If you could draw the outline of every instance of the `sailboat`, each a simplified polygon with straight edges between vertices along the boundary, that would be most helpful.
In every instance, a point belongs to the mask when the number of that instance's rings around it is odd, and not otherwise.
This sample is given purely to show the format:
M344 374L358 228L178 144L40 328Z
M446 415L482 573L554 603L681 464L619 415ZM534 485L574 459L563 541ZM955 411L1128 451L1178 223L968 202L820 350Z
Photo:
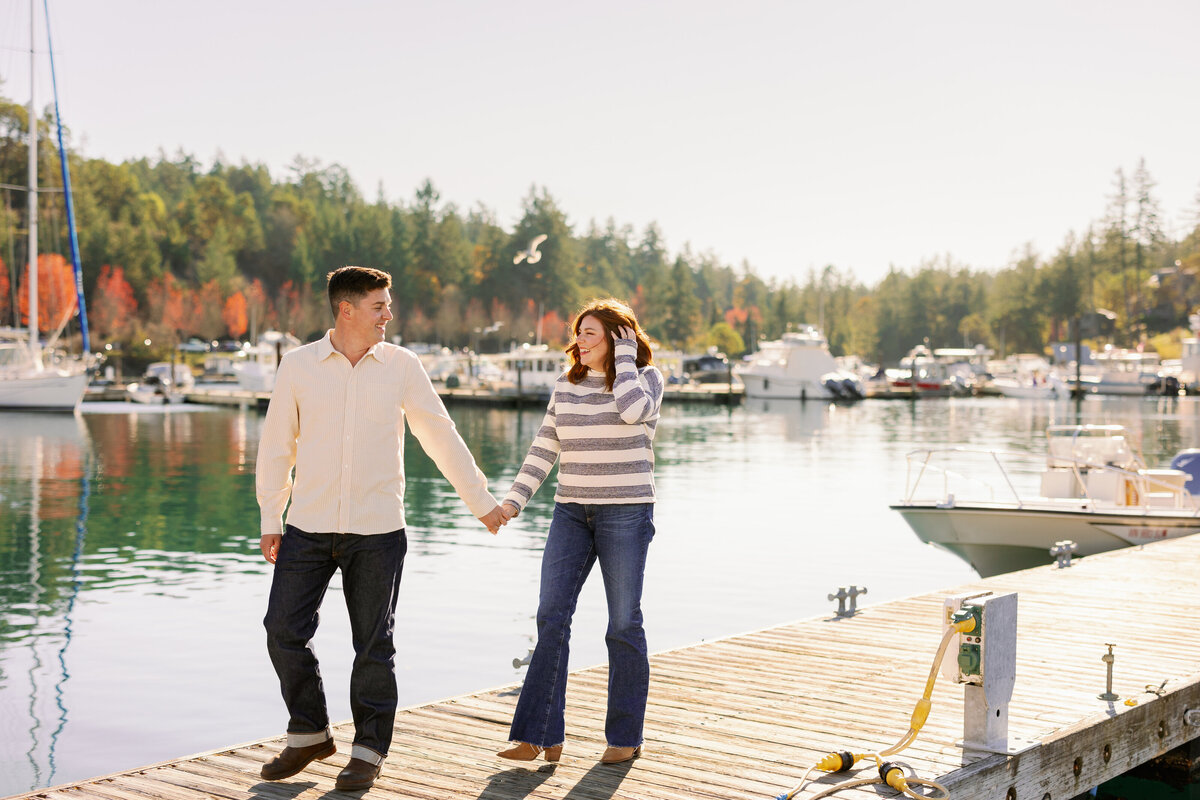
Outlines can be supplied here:
M84 355L52 357L52 349L60 332L55 332L45 349L41 344L38 327L37 263L38 259L37 222L38 203L37 196L38 136L35 97L36 53L34 48L36 19L35 3L31 0L30 7L30 78L28 180L28 260L26 284L29 298L28 333L15 329L0 329L0 409L11 408L73 410L77 408L86 390L91 361L68 165L62 134L48 15L46 20L58 137L67 218Z

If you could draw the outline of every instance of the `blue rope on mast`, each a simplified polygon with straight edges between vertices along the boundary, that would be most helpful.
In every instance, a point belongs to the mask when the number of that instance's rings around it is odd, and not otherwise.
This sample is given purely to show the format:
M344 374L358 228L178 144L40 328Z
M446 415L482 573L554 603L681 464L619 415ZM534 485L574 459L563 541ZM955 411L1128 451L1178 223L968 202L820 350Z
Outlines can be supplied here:
M67 154L64 145L56 82L48 0L43 0L46 19L47 42L50 53L50 62L58 140L71 254L79 314L83 353L90 353L90 340L84 296L82 273L78 244Z

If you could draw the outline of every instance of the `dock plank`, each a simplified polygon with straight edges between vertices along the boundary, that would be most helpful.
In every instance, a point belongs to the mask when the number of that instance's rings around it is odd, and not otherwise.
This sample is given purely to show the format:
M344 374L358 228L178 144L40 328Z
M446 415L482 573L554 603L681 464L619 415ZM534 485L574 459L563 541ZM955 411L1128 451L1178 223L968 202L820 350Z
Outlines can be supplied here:
M1010 736L1028 743L1028 749L1011 756L962 750L963 687L938 678L933 695L933 710L918 739L897 757L922 778L940 781L958 798L1070 798L1199 736L1200 728L1184 725L1183 710L1200 707L1200 560L1199 535L1081 559L1068 569L1046 567L1003 575L947 590L862 608L850 619L824 616L654 654L644 758L621 766L601 765L608 670L601 666L572 673L568 684L567 746L558 765L502 763L493 753L504 747L517 693L510 686L404 709L398 714L391 753L371 798L529 800L676 800L774 797L796 782L812 762L834 749L868 752L891 746L905 733L941 637L940 620L943 595L986 590L1019 594L1017 680L1010 708ZM257 771L284 746L281 736L97 778L13 796L25 800L316 800L332 792L335 776L348 758L353 727L345 722L334 730L340 753L285 782L262 782ZM1112 688L1121 698L1112 704L1096 697L1105 689L1107 641L1116 645ZM837 797L858 800L891 796L891 790L868 786L841 790ZM849 776L822 776L801 798L874 770L865 766Z

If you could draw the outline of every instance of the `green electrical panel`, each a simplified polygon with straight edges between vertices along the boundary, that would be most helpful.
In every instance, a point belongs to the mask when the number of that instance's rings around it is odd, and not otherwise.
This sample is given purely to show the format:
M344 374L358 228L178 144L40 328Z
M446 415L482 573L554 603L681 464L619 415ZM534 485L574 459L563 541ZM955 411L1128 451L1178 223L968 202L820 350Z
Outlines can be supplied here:
M974 629L967 633L963 633L957 660L960 673L964 676L981 676L982 648L982 606L965 605L952 615L952 621L956 623L972 617L976 620Z

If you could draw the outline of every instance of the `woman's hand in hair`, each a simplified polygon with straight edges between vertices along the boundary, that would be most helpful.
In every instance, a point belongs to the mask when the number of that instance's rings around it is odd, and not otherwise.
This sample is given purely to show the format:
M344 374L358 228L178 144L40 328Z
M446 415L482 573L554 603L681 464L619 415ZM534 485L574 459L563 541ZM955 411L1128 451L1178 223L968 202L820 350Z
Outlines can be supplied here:
M633 328L625 326L620 326L617 330L617 338L622 339L632 340L636 342L636 333Z

